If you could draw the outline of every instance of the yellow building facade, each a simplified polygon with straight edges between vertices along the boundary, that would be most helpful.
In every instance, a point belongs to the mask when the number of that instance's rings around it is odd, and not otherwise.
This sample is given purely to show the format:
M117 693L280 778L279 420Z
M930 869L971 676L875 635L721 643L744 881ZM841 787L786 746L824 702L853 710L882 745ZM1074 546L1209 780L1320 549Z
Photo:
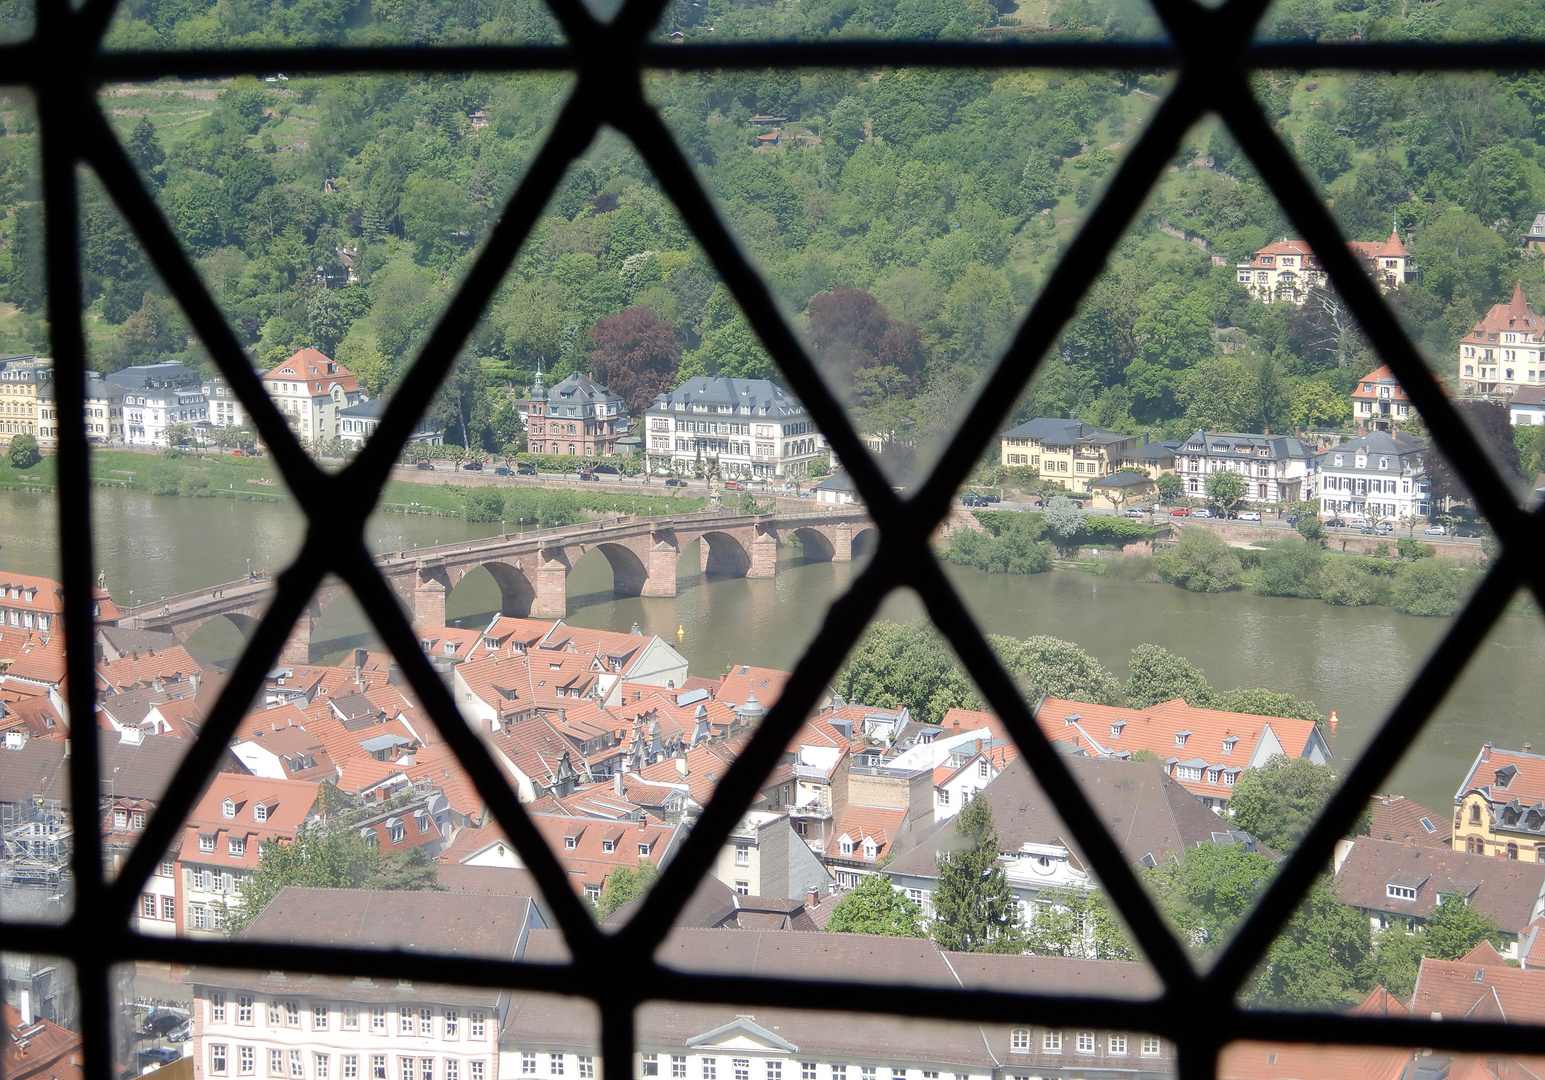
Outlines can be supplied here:
M1069 491L1088 493L1092 483L1125 467L1136 456L1141 440L1137 437L1117 434L1080 421L1054 418L1037 418L1000 435L1000 464L1010 467L1032 467L1038 469L1042 479L1053 481Z
M1457 798L1452 843L1453 850L1510 860L1532 862L1545 861L1545 756L1533 754L1527 744L1523 751L1499 750L1487 744L1482 749Z

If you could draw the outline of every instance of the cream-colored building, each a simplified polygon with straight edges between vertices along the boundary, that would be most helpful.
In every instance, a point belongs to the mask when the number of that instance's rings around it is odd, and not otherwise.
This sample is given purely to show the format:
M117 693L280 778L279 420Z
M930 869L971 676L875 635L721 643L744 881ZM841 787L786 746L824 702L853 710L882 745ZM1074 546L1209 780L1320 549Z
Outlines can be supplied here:
M97 377L88 371L83 408L87 438L92 443L117 443L123 441L123 403L125 392L122 387ZM61 433L59 412L55 395L54 382L50 381L39 388L37 400L37 436L40 447L44 449L56 449Z
M28 355L0 361L0 445L8 445L15 435L26 434L37 436L37 402L39 388L52 380L52 365L50 360Z
M832 874L792 827L787 814L751 810L740 821L722 846L713 866L712 875L740 895L802 900L811 890L825 895L833 880Z
M1457 851L1515 861L1545 862L1545 811L1541 805L1545 792L1545 757L1532 752L1527 743L1523 751L1502 750L1488 743L1483 746L1455 796L1452 847Z
M1461 342L1459 348L1458 370L1461 392L1477 394L1512 394L1525 386L1538 386L1545 382L1545 338L1540 317L1533 312L1526 300L1520 283L1516 283L1514 294L1508 303L1494 305Z
M1036 418L1000 435L1000 463L1005 466L1038 468L1042 480L1053 480L1072 492L1087 493L1092 483L1121 469L1130 462L1143 467L1141 437L1114 433L1080 421L1056 418Z
M1310 289L1325 287L1328 277L1319 259L1305 241L1285 238L1253 253L1250 259L1236 264L1237 282L1263 303L1282 301L1302 306ZM1348 246L1383 292L1400 287L1415 278L1415 262L1398 236L1398 230L1393 230L1386 241L1349 242Z
M340 415L342 411L366 399L353 374L316 349L306 347L263 376L264 386L293 432L308 445L319 445L342 435Z

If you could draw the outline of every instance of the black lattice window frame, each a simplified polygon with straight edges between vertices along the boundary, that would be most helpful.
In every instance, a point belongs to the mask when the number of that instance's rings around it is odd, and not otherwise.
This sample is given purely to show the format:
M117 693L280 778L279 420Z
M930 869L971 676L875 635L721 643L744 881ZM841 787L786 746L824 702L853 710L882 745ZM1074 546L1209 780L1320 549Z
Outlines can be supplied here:
M301 554L279 577L272 603L140 842L115 880L104 878L100 819L76 799L73 913L64 925L0 921L0 945L70 959L81 998L86 1077L111 1080L111 965L138 959L414 979L551 992L589 998L600 1009L602 1057L618 1080L632 1073L634 1009L643 1001L734 1002L983 1021L1130 1027L1172 1040L1184 1080L1211 1080L1221 1045L1240 1038L1537 1054L1542 1026L1243 1010L1234 997L1377 786L1417 736L1517 588L1545 602L1540 513L1524 513L1434 381L1249 91L1249 72L1270 68L1457 71L1537 68L1545 64L1545 43L1268 45L1251 42L1267 0L1232 0L1213 10L1189 0L1152 0L1170 41L1156 44L839 42L662 45L648 38L666 0L629 0L611 24L598 23L577 0L547 0L569 43L558 47L282 48L233 51L104 53L100 47L117 0L39 0L33 39L0 47L0 82L27 86L36 96L41 134L48 297L61 425L59 510L71 716L93 716L92 546L78 250L77 165L94 168L252 418L310 523ZM1305 839L1213 968L1197 972L1035 722L928 548L929 535L1194 121L1211 111L1221 115L1308 243L1460 472L1500 539L1503 551ZM852 476L881 534L873 560L831 609L780 698L635 918L613 935L597 929L477 737L462 719L369 555L362 527L424 403L429 401L570 162L583 153L602 122L631 138ZM647 70L875 67L1173 69L1179 76L1062 259L928 480L906 501L891 491L642 90ZM652 953L792 734L886 595L901 585L915 590L1023 751L1165 986L1149 1002L938 988L876 997L874 984L689 975L658 966ZM324 74L381 71L573 71L579 78L555 126L361 456L339 475L323 474L293 438L109 127L93 95L104 82L277 71ZM566 966L251 943L141 937L129 928L138 892L195 802L295 622L326 573L348 583L541 886L574 958ZM69 767L72 792L99 791L97 741L77 738Z

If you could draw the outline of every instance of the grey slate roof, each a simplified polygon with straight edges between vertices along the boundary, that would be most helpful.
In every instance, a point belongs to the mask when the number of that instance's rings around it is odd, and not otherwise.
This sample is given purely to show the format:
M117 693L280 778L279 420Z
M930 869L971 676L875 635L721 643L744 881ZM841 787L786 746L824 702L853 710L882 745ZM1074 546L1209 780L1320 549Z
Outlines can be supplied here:
M1524 386L1515 391L1510 402L1515 405L1528 405L1532 406L1545 405L1545 385L1537 386Z
M1152 479L1142 473L1128 470L1122 470L1094 482L1091 487L1122 488L1135 488L1153 484Z
M1125 856L1134 864L1150 855L1157 860L1179 855L1187 848L1213 842L1213 834L1221 828L1221 818L1153 763L1069 756L1065 762L1104 824L1116 837ZM987 799L1003 852L1018 850L1024 843L1065 844L1084 867L1088 864L1057 809L1033 777L1023 756L1012 762L976 796ZM928 878L935 877L937 852L954 838L953 822L946 822L944 828L923 836L920 843L888 864L890 874Z
M125 798L159 800L174 777L176 769L192 745L192 740L150 735L139 745L121 743L116 732L98 729L98 737L103 793ZM67 806L72 805L68 774L69 764L63 742L33 739L17 750L0 750L0 802L13 803L34 797L57 799ZM227 750L217 769L222 772L247 773L247 768Z
M1177 452L1197 454L1205 452L1208 457L1227 459L1260 459L1260 449L1266 449L1268 460L1280 460L1310 457L1310 451L1298 438L1290 436L1273 436L1250 433L1237 433L1207 432L1203 429L1199 429L1178 448Z
M517 955L525 905L522 898L494 894L395 890L339 889L284 886L242 934L244 939L372 950L399 950L459 956L511 959Z
M1407 435L1374 430L1365 435L1319 452L1315 456L1315 467L1320 470L1350 471L1356 473L1400 475L1402 470L1401 459L1425 453L1428 443ZM1360 469L1356 463L1358 454L1365 454L1365 464ZM1335 465L1336 455L1342 455L1342 464ZM1380 458L1387 460L1385 466L1379 468Z
M815 490L838 491L845 491L858 492L858 487L853 482L850 474L844 470L834 473L813 486Z
M790 417L804 414L805 410L802 404L793 394L769 380L708 377L701 376L688 379L676 388L657 397L650 410L690 410L692 405L733 406L739 415L779 417Z
M1455 894L1466 897L1479 912L1495 917L1500 930L1516 934L1524 931L1539 912L1545 885L1545 863L1500 859L1427 846L1357 837L1334 879L1342 902L1361 908L1405 916L1428 917L1442 895ZM1401 900L1387 896L1386 886L1390 884L1418 889L1415 900Z
M198 372L174 361L154 364L131 366L112 373L110 380L125 389L139 390L151 386L184 386L201 382Z
M574 372L556 384L546 389L547 400L552 403L567 402L586 404L620 402L622 398L583 373Z
M1134 436L1121 435L1081 421L1061 418L1035 418L1009 431L1003 433L1001 437L1027 438L1060 445L1090 444L1105 445L1130 439Z

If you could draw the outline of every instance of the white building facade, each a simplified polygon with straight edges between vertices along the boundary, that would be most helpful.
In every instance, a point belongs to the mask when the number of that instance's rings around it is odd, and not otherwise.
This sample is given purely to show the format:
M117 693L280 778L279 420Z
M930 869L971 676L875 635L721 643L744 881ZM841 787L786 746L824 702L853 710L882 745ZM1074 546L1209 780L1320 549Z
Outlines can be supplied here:
M1377 431L1319 453L1315 459L1307 496L1318 503L1325 514L1362 514L1373 520L1405 521L1430 516L1433 510L1431 486L1423 468L1427 444L1410 436Z
M174 425L192 426L208 421L208 403L200 386L145 388L125 391L123 399L123 441L130 446L166 447L168 443L168 428Z
M1186 494L1196 499L1206 497L1206 477L1215 472L1232 471L1245 478L1245 502L1264 505L1297 501L1302 498L1310 465L1309 449L1296 437L1238 433L1211 433L1199 430L1175 451L1175 471L1184 481Z
M674 390L660 395L646 413L642 446L652 468L668 467L687 473L716 461L724 477L779 477L806 472L810 462L825 455L825 441L805 407L792 394L769 380L693 377Z
M353 374L316 349L305 348L263 376L264 386L293 432L308 444L319 445L342 435L340 412L367 399L359 388Z

